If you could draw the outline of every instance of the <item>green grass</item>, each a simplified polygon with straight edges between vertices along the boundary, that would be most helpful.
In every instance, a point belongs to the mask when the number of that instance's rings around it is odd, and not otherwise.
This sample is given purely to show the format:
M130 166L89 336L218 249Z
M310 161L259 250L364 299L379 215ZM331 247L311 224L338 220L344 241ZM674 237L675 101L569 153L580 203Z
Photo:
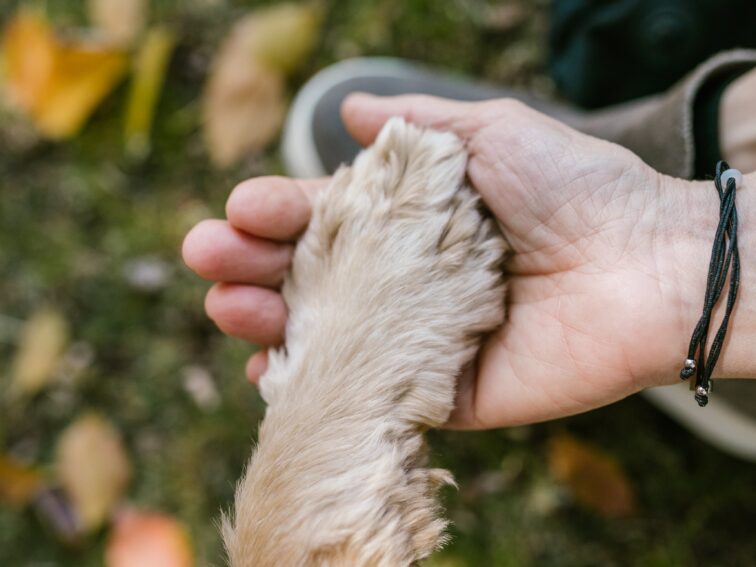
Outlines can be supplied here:
M174 514L188 525L201 565L221 565L223 556L215 524L221 507L227 507L264 407L243 376L243 363L253 347L222 336L205 317L201 306L207 285L189 273L178 258L182 236L199 218L222 215L225 198L238 179L282 171L275 149L224 173L210 167L199 130L199 104L209 54L235 18L257 2L213 0L156 1L153 20L173 24L181 39L161 101L151 157L139 164L124 158L121 136L125 90L121 88L101 107L82 135L61 145L34 141L16 120L0 116L0 314L24 320L39 305L53 304L67 316L74 340L90 345L95 359L76 384L62 384L48 390L23 409L3 406L0 415L0 449L49 467L60 430L85 409L97 409L114 421L123 433L136 469L128 500L143 506ZM431 562L437 566L612 566L742 566L756 563L756 467L717 453L637 397L589 414L544 425L480 433L434 432L431 439L436 462L455 471L461 489L444 493L454 523L452 544ZM357 55L394 55L418 59L492 80L550 91L544 70L545 2L523 2L531 14L525 24L503 34L481 25L484 0L330 0L327 6L323 35L315 53L291 83L292 92L312 72L340 58ZM576 506L550 476L546 463L546 439L562 429L601 447L618 459L636 485L640 512L629 520L606 520ZM101 566L105 530L74 549L59 544L31 512L0 506L0 566ZM124 266L141 256L162 259L172 270L168 287L150 294L135 289L124 279ZM217 382L222 402L215 410L200 410L181 386L181 373L189 364L206 367ZM47 2L56 21L77 26L84 22L84 0ZM14 345L0 342L0 380L6 380ZM4 21L17 3L0 0L0 22Z

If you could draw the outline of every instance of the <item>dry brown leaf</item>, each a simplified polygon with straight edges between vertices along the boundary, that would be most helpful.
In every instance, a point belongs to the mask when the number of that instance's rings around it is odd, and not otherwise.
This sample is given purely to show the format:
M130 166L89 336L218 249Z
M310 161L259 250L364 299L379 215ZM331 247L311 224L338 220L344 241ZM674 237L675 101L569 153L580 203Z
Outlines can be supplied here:
M69 137L77 133L100 102L119 82L127 70L127 57L125 53L117 49L92 42L69 40L59 38L42 14L23 9L7 24L2 43L5 73L5 88L10 102L22 111L29 115L40 132L49 138L58 139Z
M21 332L18 349L16 353L12 369L11 395L15 397L32 396L44 388L51 380L64 351L68 338L68 331L66 321L58 311L46 307L37 311L26 321Z
M220 167L227 167L246 155L260 152L277 134L283 121L285 111L283 79L279 74L257 63L234 54L230 54L217 62L208 84L203 106L204 135L213 163Z
M549 467L554 478L566 485L579 503L604 517L611 518L628 517L636 512L636 500L632 484L617 461L597 448L566 434L561 434L552 438L549 444Z
M122 45L128 45L134 42L145 26L148 4L147 0L89 0L88 5L89 19L94 26L105 34L109 40Z
M190 567L194 564L192 548L186 531L179 522L167 515L129 510L119 514L114 528L109 537L106 547L106 567Z
M43 485L43 477L38 471L30 467L25 466L6 456L0 455L0 501L6 502L13 506L20 507L26 505L39 491Z
M283 4L255 10L238 22L220 48L213 64L203 102L203 118L205 138L213 162L220 167L229 166L244 156L261 151L277 134L283 121L285 110L284 75L297 67L313 48L318 33L320 16L316 9L306 5Z
M61 485L70 499L83 532L89 532L99 527L110 515L114 508L120 501L131 477L131 466L119 434L113 426L100 415L90 414L79 418L63 432L57 447L57 473Z

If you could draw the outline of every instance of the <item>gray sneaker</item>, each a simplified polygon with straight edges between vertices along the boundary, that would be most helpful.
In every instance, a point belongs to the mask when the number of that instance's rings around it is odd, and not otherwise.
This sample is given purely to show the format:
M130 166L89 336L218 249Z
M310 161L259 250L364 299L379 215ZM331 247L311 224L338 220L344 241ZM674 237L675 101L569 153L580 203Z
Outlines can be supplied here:
M350 163L361 147L347 133L340 116L341 104L348 94L359 91L383 96L413 93L421 93L459 100L473 101L507 97L518 99L547 114L557 117L574 112L567 107L537 99L525 93L481 82L475 82L447 73L441 73L422 65L399 59L378 57L349 59L327 67L311 78L297 94L290 109L284 130L282 142L283 157L288 173L295 177L318 177L332 173L343 163Z
M289 174L295 177L318 177L332 173L342 164L351 162L361 148L347 133L340 116L340 104L348 94L358 91L381 95L420 93L471 101L505 97L516 98L545 113L571 123L578 112L566 106L537 99L524 93L489 84L476 82L403 60L388 58L360 58L340 62L321 71L308 81L296 96L289 113L283 135L282 146L283 158ZM643 394L655 405L705 441L725 452L743 459L756 462L756 380L717 380L708 405L702 409L695 403L687 383L647 390Z

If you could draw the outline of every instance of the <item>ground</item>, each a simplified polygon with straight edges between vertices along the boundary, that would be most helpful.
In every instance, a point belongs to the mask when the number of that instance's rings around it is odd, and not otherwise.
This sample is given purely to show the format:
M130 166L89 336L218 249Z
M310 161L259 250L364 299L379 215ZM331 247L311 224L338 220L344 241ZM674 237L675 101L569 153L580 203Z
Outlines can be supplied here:
M93 361L74 385L57 385L21 408L0 401L0 449L44 465L52 462L57 435L77 414L93 408L111 418L123 434L136 471L127 497L135 504L173 514L188 526L200 565L222 565L222 549L216 526L220 508L228 506L263 410L262 402L242 374L251 346L222 336L203 315L204 284L184 267L178 254L183 235L198 219L222 215L226 195L237 181L253 175L283 173L276 148L223 172L210 166L199 130L199 99L211 52L235 18L258 2L235 0L155 0L152 20L176 26L181 42L170 69L155 128L153 152L145 162L134 162L124 156L120 131L125 87L109 98L80 137L58 144L36 142L15 120L0 116L0 312L5 318L24 319L42 305L52 305L66 315L74 340L93 352ZM756 560L756 466L728 457L703 443L637 396L604 409L551 423L482 433L435 432L430 437L435 460L455 473L461 489L445 491L446 506L454 523L452 543L429 564L439 566L753 565ZM521 0L522 23L516 11L490 11L497 3L480 0L324 0L325 20L319 46L290 83L291 93L313 72L338 59L358 55L393 55L410 57L492 80L526 87L548 95L554 90L546 75L546 2ZM548 440L564 430L612 455L629 477L637 494L637 513L626 519L609 519L579 506L548 469ZM0 504L0 566L94 566L102 564L105 529L73 548L58 543L32 511L19 511ZM186 391L186 374L198 370L211 376L220 395L220 404L198 402ZM53 18L62 25L83 24L86 1L58 0L46 3ZM145 291L129 281L135 265L159 265L163 280L158 290ZM5 378L14 346L0 334L0 385ZM18 3L0 0L0 24Z

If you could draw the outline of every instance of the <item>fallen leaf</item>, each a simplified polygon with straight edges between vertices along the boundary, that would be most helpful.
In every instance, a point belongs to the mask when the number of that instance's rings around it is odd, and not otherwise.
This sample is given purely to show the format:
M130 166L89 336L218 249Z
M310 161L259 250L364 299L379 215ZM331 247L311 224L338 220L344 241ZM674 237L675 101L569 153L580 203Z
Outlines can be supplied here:
M252 60L242 60L234 55L218 61L210 78L203 104L204 135L213 163L219 167L228 167L246 155L260 152L277 134L283 121L285 110L283 77Z
M40 97L40 93L45 90L53 63L53 56L55 49L55 38L48 22L40 13L25 10L18 13L7 25L4 32L2 50L6 93L11 102L23 108L30 109Z
M100 102L116 86L127 70L127 56L123 51L91 41L59 38L43 15L29 10L22 10L10 21L5 30L2 45L4 61L6 94L12 104L30 117L39 131L47 137L54 139L67 138L77 133Z
M173 518L163 514L128 510L118 515L114 528L109 537L106 546L106 567L190 567L194 564L191 544L185 528Z
M115 506L119 503L131 477L131 466L120 437L113 425L97 414L90 414L79 418L63 432L57 446L57 471L59 482L71 501L82 532L89 532L98 528L110 515Z
M203 119L205 139L213 162L220 167L229 166L244 156L261 151L277 134L283 121L285 110L285 98L284 81L285 75L295 69L312 50L318 33L320 16L317 10L307 5L283 4L253 11L234 26L229 36L221 45L212 66L203 102Z
M618 518L630 516L636 512L636 502L632 484L617 461L599 449L566 434L559 434L551 439L548 450L549 469L554 478L565 485L580 504L606 518Z
M164 28L157 27L150 30L147 34L137 53L133 69L133 78L129 94L125 125L125 136L126 150L130 155L140 158L144 157L150 150L150 132L155 112L164 81L169 61L175 45L175 38L172 32Z
M133 43L144 28L146 19L148 4L147 0L88 0L88 12L91 23L98 29L104 33L107 38L115 43L126 45Z
M25 506L39 491L43 485L43 476L36 470L17 462L12 458L5 456L0 456L0 501L6 502L13 506L20 507Z
M22 397L34 395L44 388L51 380L64 351L68 338L67 324L62 315L55 309L45 307L32 314L23 327L20 335L19 344L12 367L10 393L12 397Z
M271 69L287 74L296 69L312 51L319 35L321 16L319 11L313 5L285 3L257 9L245 16L234 27L226 45L232 45L234 50L243 51L249 57Z

